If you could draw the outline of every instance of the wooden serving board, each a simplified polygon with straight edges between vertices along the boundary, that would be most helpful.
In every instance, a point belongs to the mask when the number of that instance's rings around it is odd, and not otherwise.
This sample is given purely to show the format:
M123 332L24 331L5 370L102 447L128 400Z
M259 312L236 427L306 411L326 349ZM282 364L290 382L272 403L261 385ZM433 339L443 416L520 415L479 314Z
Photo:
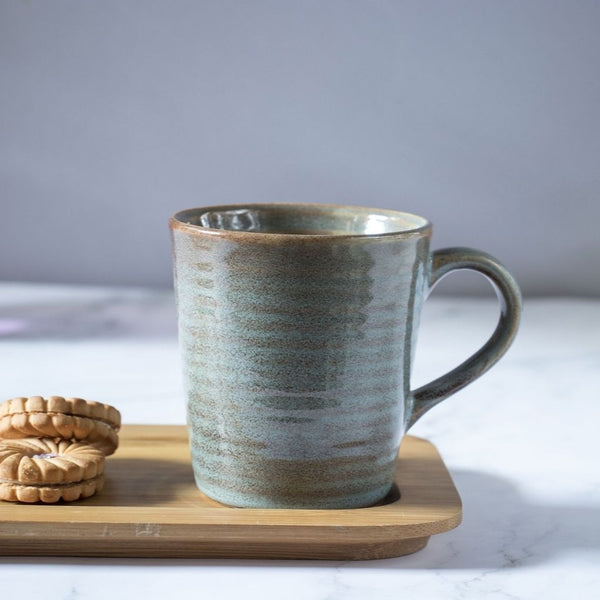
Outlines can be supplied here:
M182 426L124 426L120 434L120 446L116 454L107 459L105 488L98 496L69 504L35 505L0 502L0 555L102 556L107 557L184 557L330 559L345 560L387 558L411 553L424 548L431 535L447 531L460 524L462 513L460 498L438 452L428 441L410 436L403 440L397 470L397 486L384 502L369 508L342 510L243 509L224 506L204 496L195 486L190 463L186 428Z

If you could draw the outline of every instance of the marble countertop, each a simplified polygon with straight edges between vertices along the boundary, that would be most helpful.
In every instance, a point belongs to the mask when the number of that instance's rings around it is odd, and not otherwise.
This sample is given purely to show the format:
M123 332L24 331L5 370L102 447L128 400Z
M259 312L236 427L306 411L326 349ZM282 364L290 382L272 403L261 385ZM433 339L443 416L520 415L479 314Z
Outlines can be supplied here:
M441 452L463 500L464 521L457 529L432 537L426 549L402 558L360 562L42 558L0 557L0 590L21 600L48 597L58 600L144 598L163 598L176 593L196 597L329 600L376 598L473 598L552 599L600 597L600 478L598 440L600 413L600 300L560 299L533 299L526 301L521 331L512 349L492 371L424 416L410 432L431 440ZM177 345L173 296L167 291L0 283L0 399L34 395L78 396L114 404L121 410L124 423L184 424L185 418ZM456 365L486 339L496 322L496 301L434 297L428 301L423 315L413 380L416 387Z

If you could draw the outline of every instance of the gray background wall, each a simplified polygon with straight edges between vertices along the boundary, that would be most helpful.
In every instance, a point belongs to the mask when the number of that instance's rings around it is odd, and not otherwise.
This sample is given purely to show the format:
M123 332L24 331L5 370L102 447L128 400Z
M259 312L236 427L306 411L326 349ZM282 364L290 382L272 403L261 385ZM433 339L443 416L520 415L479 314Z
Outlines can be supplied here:
M247 201L321 201L403 209L428 216L435 224L434 246L471 245L496 254L515 272L527 294L600 295L600 167L600 2L593 0L358 1L354 0L151 1L147 0L0 0L0 279L170 286L171 271L167 219L174 210L195 205ZM469 277L459 278L443 290L480 293L486 287Z

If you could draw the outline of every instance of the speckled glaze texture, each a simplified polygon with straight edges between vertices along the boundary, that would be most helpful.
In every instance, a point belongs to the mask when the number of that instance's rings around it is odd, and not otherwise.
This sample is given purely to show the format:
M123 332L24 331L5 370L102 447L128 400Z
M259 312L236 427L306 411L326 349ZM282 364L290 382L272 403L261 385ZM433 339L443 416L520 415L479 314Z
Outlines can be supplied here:
M511 329L501 322L502 340L490 340L485 359L477 358L475 364L438 382L410 393L410 370L422 302L438 274L444 275L441 259L429 252L431 228L425 219L402 213L345 207L276 204L216 207L183 211L171 219L180 341L183 359L191 453L197 485L207 495L226 504L247 507L348 508L371 505L385 497L391 489L398 447L406 429L426 410L488 368L509 345L519 317L510 314ZM468 261L458 268L479 268ZM503 272L496 279L505 281Z

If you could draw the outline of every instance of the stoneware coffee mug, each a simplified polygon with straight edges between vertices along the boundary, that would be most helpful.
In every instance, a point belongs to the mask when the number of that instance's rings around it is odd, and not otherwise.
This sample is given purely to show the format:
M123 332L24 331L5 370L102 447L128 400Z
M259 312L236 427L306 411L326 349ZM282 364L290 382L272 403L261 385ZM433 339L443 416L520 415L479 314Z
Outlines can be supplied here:
M250 204L196 208L179 212L171 218L180 343L182 350L192 462L197 485L209 498L238 507L289 508L351 508L367 506L382 500L391 490L400 442L407 429L431 407L477 378L494 364L508 348L516 332L520 314L520 291L514 279L498 261L486 253L462 247L430 251L431 224L420 216L389 210L314 204ZM453 270L475 270L490 279L500 297L500 321L488 342L459 367L417 390L410 390L410 373L422 303L435 283Z

